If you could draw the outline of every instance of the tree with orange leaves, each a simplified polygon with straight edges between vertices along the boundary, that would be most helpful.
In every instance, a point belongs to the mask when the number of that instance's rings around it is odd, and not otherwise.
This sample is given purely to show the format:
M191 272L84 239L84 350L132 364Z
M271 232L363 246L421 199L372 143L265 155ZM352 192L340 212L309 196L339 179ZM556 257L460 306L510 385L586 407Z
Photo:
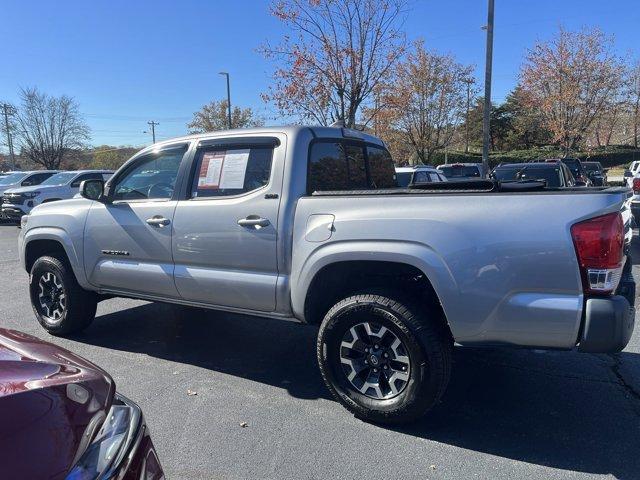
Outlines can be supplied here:
M472 81L472 67L460 64L449 54L442 55L425 49L423 42L419 41L405 59L397 64L394 74L394 81L385 86L381 99L384 107L377 117L404 138L405 142L412 147L414 155L420 163L430 163L434 153L450 145L457 129L464 119L466 108L468 83Z
M262 51L266 57L280 62L273 75L274 83L263 96L264 101L273 102L281 114L325 125L341 119L347 127L353 127L360 121L361 109L370 98L376 86L390 74L392 66L404 53L405 38L399 26L404 10L405 0L275 0L271 8L272 13L291 29L292 35L287 35L278 46L264 45Z
M529 106L541 116L545 125L553 133L553 141L562 147L566 154L578 146L587 134L591 126L602 116L619 87L623 69L620 61L613 52L613 40L598 29L583 29L578 32L570 32L560 28L558 34L550 41L537 43L527 54L521 73L521 82L523 93Z

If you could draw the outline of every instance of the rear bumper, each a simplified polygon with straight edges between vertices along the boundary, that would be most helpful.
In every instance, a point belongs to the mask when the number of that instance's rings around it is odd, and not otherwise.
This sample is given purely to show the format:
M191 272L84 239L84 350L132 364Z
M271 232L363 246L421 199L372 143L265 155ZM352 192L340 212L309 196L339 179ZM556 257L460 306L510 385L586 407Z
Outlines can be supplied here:
M594 353L614 353L622 351L628 343L633 332L635 320L635 310L634 306L635 294L635 282L631 274L630 263L629 261L616 295L609 297L587 299L585 304L582 333L578 347L578 351Z

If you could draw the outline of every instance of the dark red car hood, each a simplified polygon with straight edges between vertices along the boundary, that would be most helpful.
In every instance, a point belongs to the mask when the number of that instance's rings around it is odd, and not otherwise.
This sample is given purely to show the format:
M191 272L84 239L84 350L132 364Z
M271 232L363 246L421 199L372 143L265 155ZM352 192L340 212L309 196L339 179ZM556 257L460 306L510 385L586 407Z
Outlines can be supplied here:
M115 390L114 382L106 372L88 361L64 349L17 331L0 329L0 468L12 478L63 478L82 452L101 424L111 404Z

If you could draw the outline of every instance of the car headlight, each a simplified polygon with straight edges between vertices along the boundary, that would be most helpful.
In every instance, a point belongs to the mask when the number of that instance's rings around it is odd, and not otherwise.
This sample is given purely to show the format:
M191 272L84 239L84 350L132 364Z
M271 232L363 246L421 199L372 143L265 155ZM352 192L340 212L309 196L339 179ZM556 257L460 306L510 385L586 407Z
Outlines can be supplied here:
M95 480L105 478L112 478L117 472L128 454L141 426L142 420L141 410L135 403L116 393L113 404L96 436L66 477L67 480Z
M27 198L34 198L40 195L42 193L39 191L33 191L35 192L31 192L23 193L22 195Z

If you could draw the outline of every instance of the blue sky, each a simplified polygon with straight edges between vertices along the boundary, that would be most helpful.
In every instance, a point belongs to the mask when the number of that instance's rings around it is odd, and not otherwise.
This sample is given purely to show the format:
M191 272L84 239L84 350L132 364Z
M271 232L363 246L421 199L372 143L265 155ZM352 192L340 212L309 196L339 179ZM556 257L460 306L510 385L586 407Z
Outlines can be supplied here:
M143 133L148 120L158 120L157 135L161 139L184 134L191 114L213 98L223 98L225 94L224 78L217 73L223 69L231 74L232 104L251 107L267 119L275 114L259 97L269 84L271 65L255 50L266 40L277 41L285 31L280 23L268 13L269 0L97 1L0 0L0 99L15 102L20 87L35 86L50 94L67 94L76 98L92 131L94 145L142 145L150 143L150 135ZM640 5L637 0L496 0L493 99L500 102L515 84L523 54L536 40L549 38L561 24L569 29L595 25L615 36L617 49L624 56L640 57ZM424 38L428 47L454 54L461 62L475 65L478 79L483 77L485 36L480 27L486 22L486 0L410 0L411 11L404 26L409 39Z

